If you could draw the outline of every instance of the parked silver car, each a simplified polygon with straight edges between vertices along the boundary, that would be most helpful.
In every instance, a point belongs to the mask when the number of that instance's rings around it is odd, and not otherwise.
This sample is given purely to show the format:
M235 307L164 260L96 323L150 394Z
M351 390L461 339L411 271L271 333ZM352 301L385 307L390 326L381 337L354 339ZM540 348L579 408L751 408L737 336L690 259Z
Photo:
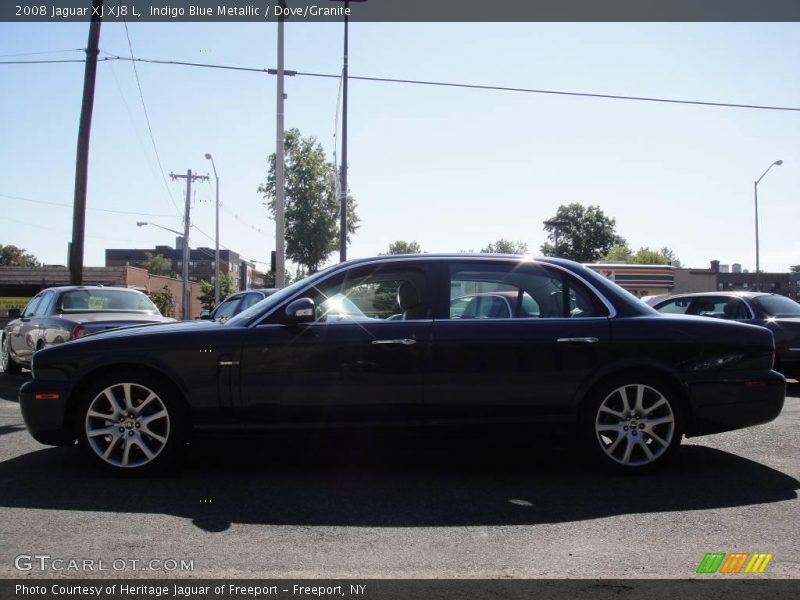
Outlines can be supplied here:
M82 337L91 333L124 326L149 323L171 322L175 320L163 316L146 294L132 289L97 286L70 286L49 288L36 295L21 312L17 309L9 310L8 316L12 319L0 333L0 367L5 372L19 372L21 367L30 365L34 352L51 345Z

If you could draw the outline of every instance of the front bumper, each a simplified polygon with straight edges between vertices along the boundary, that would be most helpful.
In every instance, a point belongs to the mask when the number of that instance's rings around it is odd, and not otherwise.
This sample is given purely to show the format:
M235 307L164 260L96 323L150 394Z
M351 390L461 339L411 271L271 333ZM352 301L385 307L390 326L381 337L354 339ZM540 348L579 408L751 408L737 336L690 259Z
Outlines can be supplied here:
M19 392L19 399L22 415L26 426L31 435L40 443L50 445L72 445L76 439L74 431L67 417L67 407L68 387L62 382L30 380L22 385Z
M689 384L689 392L691 416L687 428L687 436L697 436L733 430L765 423L774 420L780 413L783 407L786 391L785 378L779 373L771 370L768 375L756 377L735 377L713 381L696 381Z

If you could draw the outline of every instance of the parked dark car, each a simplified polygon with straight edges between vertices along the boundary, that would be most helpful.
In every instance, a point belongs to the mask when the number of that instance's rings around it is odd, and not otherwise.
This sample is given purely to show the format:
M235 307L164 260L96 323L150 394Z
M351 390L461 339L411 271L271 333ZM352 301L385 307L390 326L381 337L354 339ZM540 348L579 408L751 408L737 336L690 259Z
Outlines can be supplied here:
M575 439L604 464L635 473L663 463L675 450L683 436L704 435L768 422L779 415L785 398L785 379L773 369L773 334L765 328L713 319L663 316L605 278L576 263L554 258L533 260L501 255L421 255L354 260L333 266L277 292L222 324L203 320L110 331L35 353L32 377L19 391L24 420L32 436L44 444L71 445L77 439L89 458L117 473L145 472L169 464L193 431L236 428L361 425L368 426L427 423L521 425L576 431ZM532 298L537 316L515 312L513 318L450 318L451 301L476 289Z
M272 288L265 289L253 289L232 294L211 311L202 311L199 318L204 320L225 321L279 290Z
M766 327L772 331L776 347L776 361L775 368L789 378L800 379L800 304L790 298L776 294L752 292L708 292L710 293L680 294L671 296L653 305L655 309L662 313L696 315L737 321Z
M22 366L29 366L34 353L44 348L100 331L125 326L149 323L171 322L175 320L163 316L146 294L132 289L97 286L50 287L36 295L22 311L10 310L8 316L12 318L0 333L0 367L5 372L19 372Z

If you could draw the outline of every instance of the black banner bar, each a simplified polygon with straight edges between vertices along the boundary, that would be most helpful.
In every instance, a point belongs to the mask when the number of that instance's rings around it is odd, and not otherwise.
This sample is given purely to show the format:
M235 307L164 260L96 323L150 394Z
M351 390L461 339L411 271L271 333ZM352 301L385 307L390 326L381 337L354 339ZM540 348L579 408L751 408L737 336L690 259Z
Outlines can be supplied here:
M349 19L354 22L675 22L771 22L800 20L800 2L796 0L374 0L351 2L347 10L343 1L317 0L288 0L282 8L280 0L106 0L102 15L103 21L152 22L245 22L276 21L282 13L290 23L342 21L345 10L349 11ZM92 0L4 0L0 5L0 21L15 22L64 22L89 21L92 16Z
M267 599L294 600L524 600L695 600L699 598L706 600L787 600L800 597L800 580L761 579L757 576L732 575L728 576L711 576L707 579L663 580L578 579L574 580L405 580L373 579L317 580L259 579L231 580L196 580L50 579L0 580L0 597L4 600L156 600L167 598L186 600L262 600Z

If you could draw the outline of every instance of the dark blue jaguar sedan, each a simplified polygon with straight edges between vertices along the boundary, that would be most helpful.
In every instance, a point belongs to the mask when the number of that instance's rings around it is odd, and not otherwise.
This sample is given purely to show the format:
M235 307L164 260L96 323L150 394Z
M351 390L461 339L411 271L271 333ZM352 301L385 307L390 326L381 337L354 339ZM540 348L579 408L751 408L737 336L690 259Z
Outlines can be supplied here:
M661 465L674 453L683 437L715 433L767 422L779 416L785 397L785 379L772 369L775 349L772 333L765 328L698 317L661 315L594 271L566 260L497 255L421 255L360 259L336 265L285 288L223 323L189 322L145 326L102 333L35 353L32 379L19 391L23 416L31 435L44 444L70 445L77 441L91 460L119 473L139 473L161 468L173 461L192 432L219 428L328 427L358 424L371 427L424 423L520 425L574 430L574 440L596 459L613 468L635 472ZM495 294L508 301L508 312L472 311L451 317L453 299Z

